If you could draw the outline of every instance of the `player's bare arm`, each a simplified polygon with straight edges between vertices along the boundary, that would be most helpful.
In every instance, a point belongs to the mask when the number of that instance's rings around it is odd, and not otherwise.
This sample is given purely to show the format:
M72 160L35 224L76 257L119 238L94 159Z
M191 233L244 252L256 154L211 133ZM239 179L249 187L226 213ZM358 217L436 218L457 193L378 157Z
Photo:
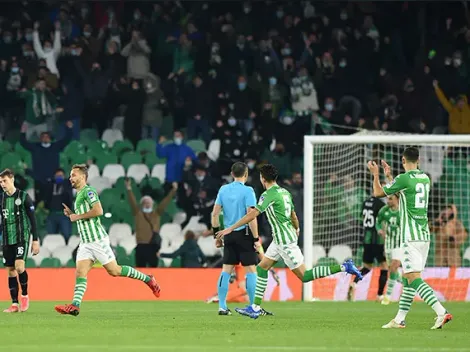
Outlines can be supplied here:
M393 181L393 176L391 172L391 168L385 160L381 160L381 164L384 171L384 173L386 177L389 182Z
M259 252L261 245L261 243L259 239L258 226L257 219L255 218L248 224L255 241L254 246L256 251ZM247 213L249 213L255 207L248 207L247 209Z
M211 217L211 225L214 232L214 237L216 236L216 232L219 230L220 226L219 218L222 208L223 207L219 204L215 204L213 210ZM221 239L216 239L216 247L219 248L223 246Z
M217 232L217 238L220 239L224 236L229 234L235 229L249 223L257 217L260 213L256 208L252 208L250 212L229 228Z
M379 168L376 162L374 161L369 161L367 165L370 172L372 173L373 177L373 195L380 198L386 196L380 183L379 172Z
M103 210L100 202L96 202L98 203L93 204L92 209L89 211L85 213L81 214L73 214L73 213L69 215L69 219L73 222L75 222L79 220L85 220L101 216L103 215Z
M292 209L291 216L291 220L292 224L296 231L297 235L298 236L299 236L300 230L300 226L298 218L295 211L293 210Z

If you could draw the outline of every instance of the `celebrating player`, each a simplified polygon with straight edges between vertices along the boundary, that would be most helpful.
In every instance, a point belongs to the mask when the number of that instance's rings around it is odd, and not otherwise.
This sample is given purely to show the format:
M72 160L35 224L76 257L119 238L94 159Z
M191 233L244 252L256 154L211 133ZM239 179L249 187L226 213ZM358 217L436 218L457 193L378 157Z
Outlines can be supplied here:
M388 281L387 282L387 291L381 302L384 305L388 305L396 282L399 280L400 276L398 270L400 266L400 254L399 250L400 246L399 209L398 196L395 194L388 197L388 204L380 209L377 219L377 230L380 236L382 236L385 240L385 255L390 272Z
M373 161L368 161L368 167L373 176L373 182L374 196L381 197L399 193L400 233L400 239L401 243L400 254L404 274L403 283L404 288L400 298L399 310L395 318L381 328L404 328L406 316L410 309L416 292L436 312L437 318L431 329L440 329L448 322L452 320L452 315L448 313L439 301L433 290L421 277L421 273L424 269L429 251L430 241L430 233L427 214L430 185L429 177L425 173L418 169L419 157L419 150L415 147L409 147L404 150L402 161L405 173L398 175L393 181L382 187L380 181L378 165ZM383 164L386 176L390 179L390 168Z
M1 201L3 244L3 250L4 264L8 272L8 284L12 301L12 305L3 312L7 313L24 312L29 309L28 282L28 275L25 269L25 262L29 249L30 237L33 240L31 248L32 254L35 255L39 253L39 244L36 227L36 222L34 212L34 205L31 199L27 193L14 187L14 175L11 170L6 169L0 173L0 185L3 190L1 197ZM21 286L22 294L19 306L18 297L19 289L18 284L18 280Z
M77 254L76 265L76 282L72 304L60 305L56 306L55 310L62 314L66 314L77 316L80 311L80 307L87 285L87 275L96 260L100 262L110 275L115 277L119 276L132 278L145 282L156 297L160 297L160 288L153 276L149 276L129 266L119 266L116 261L115 256L111 247L108 235L101 224L99 217L104 213L99 199L96 190L86 183L88 176L88 167L83 164L73 165L70 175L70 181L73 188L77 190L77 194L74 206L76 212L74 212L64 204L64 214L73 222L77 222L80 239L80 243Z
M233 225L217 233L218 240L230 233L235 229L252 221L262 212L266 212L268 221L272 229L273 241L268 248L262 260L257 267L257 277L254 303L242 309L235 309L238 313L255 319L262 315L261 303L268 283L268 271L281 259L302 282L307 282L334 274L341 271L363 277L351 260L347 260L342 265L320 266L306 271L303 255L297 243L299 231L299 222L294 209L291 194L285 189L279 186L276 182L278 175L277 169L272 164L265 164L260 169L260 180L266 190L261 196L255 208Z

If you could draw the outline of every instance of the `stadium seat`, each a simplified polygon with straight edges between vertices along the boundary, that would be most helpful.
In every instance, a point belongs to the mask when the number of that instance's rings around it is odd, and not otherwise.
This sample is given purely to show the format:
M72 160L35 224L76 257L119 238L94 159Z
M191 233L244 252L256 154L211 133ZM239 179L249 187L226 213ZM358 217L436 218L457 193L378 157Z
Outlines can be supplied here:
M74 258L70 258L65 265L66 268L75 268L76 266L76 264L74 260L72 259Z
M1 156L1 169L9 168L22 167L22 161L21 157L18 153L14 152L9 152Z
M96 177L100 177L100 172L98 166L95 164L90 164L88 168L88 179L90 179L90 180Z
M55 249L61 247L66 246L66 243L64 237L60 234L47 234L44 238L42 242L42 247L48 249L49 251L53 253Z
M121 157L121 164L127 171L131 165L134 164L141 164L143 159L141 155L134 152L125 152Z
M317 266L326 266L335 265L339 263L333 258L325 257L323 257L318 259Z
M12 145L13 145L19 141L20 139L20 131L21 130L12 128L8 130L5 138L4 139Z
M312 265L314 266L317 265L318 260L323 257L326 257L326 252L323 246L314 244L312 249L313 255L313 261Z
M185 220L186 222L187 216L188 215L184 212L178 212L174 214L172 222L181 226L182 222L183 224Z
M51 253L48 249L43 246L42 246L39 253L37 255L33 256L32 257L33 261L35 262L36 266L40 266L41 263L43 259L48 258L50 257Z
M176 202L175 200L171 200L167 207L165 212L172 218L176 213L180 212L180 209L177 207Z
M166 159L164 158L159 158L156 154L148 153L146 154L144 154L144 162L148 167L151 170L155 165L160 164L166 164Z
M215 241L213 237L211 236L206 237L200 236L197 241L198 244L200 248L204 255L208 257L212 257L220 255L220 249L215 246Z
M41 261L40 266L42 268L59 268L61 267L61 263L59 259L51 257L47 258L45 258Z
M202 234L202 233L208 229L206 225L197 221L190 221L195 217L191 217L193 218L191 219L183 230L182 232L183 236L187 231L193 231L197 236Z
M119 242L119 246L125 249L127 255L130 255L135 248L136 246L136 239L133 235L129 237L124 238Z
M156 143L154 140L150 139L143 139L145 140L140 140L137 144L136 151L141 154L143 155L146 154L151 154L155 155L156 151Z
M96 129L82 129L80 132L80 141L82 144L86 144L91 141L95 141L99 139L99 135Z
M134 178L137 183L140 184L141 182L145 177L150 175L150 172L148 167L144 164L131 164L127 172L127 177L131 177Z
M35 268L36 266L36 265L35 261L31 258L27 257L29 258L26 258L25 264L26 268Z
M97 139L98 140L89 141L88 143L84 144L89 155L94 155L106 152L110 151L109 150L107 143L104 141Z
M113 187L121 194L123 199L128 200L127 191L125 184L126 177L120 177L116 182ZM132 190L137 201L139 201L141 197L141 193L139 188L137 184L133 178L129 178L131 185Z
M63 152L67 154L68 155L73 155L73 154L85 152L85 148L83 144L80 142L76 140L71 140L64 149Z
M221 144L220 140L216 139L212 140L211 141L209 144L207 153L208 157L214 161L217 161L218 157L219 159L220 152L220 148Z
M134 150L134 147L131 141L130 141L126 139L124 140L115 142L112 149L114 154L119 157L121 157L124 153L129 152Z
M154 190L159 190L162 188L162 184L160 180L158 178L150 177L146 177L141 181L140 186L141 190L144 187L148 186Z
M162 225L160 231L160 235L162 239L162 241L167 241L167 242L171 243L175 236L179 236L181 232L181 226L177 224L169 223Z
M2 155L8 152L12 151L12 145L7 141L0 141L0 155Z
M333 258L339 263L342 263L345 259L352 258L352 251L350 247L346 245L336 245L331 247L328 253L328 257Z
M35 199L35 191L34 187L32 188L28 188L27 191L28 194L31 198L34 203Z
M181 268L181 258L179 257L175 257L177 258L172 259L170 266L170 267L175 268Z
M114 223L116 224L112 224L110 228L108 234L109 232L110 241L112 246L118 246L121 241L122 240L128 238L133 238L132 231L131 227L128 224L124 223ZM135 243L135 238L134 241Z
M116 203L121 201L122 197L120 191L114 188L109 188L103 190L100 195L100 200L102 204L102 206L105 211L109 211L111 209L112 205Z
M470 247L467 247L465 251L462 258L468 260L470 260Z
M85 152L79 152L69 156L69 158L70 166L74 164L87 164L88 160L90 159L88 154Z
M188 140L186 144L197 154L200 152L206 151L206 145L204 141L197 139L195 140Z
M125 171L123 166L119 164L107 164L104 168L102 173L103 177L107 177L111 182L113 186L116 182L118 178L125 176Z
M67 246L68 245L72 250L74 249L79 245L80 241L80 240L79 236L74 235L69 238Z
M165 182L166 166L165 164L158 164L153 167L151 174L152 177L156 177L157 178L163 183Z
M116 154L105 152L100 152L98 153L97 153L93 156L96 164L100 170L102 170L109 164L118 164L118 158Z
M61 266L66 266L67 262L72 258L72 253L74 249L68 246L63 246L55 249L52 254L53 257L59 259Z
M106 142L109 147L112 148L115 142L123 140L123 135L120 129L106 129L103 133L102 137L101 139Z
M31 153L22 146L20 142L17 142L15 145L14 151L21 156L21 160L30 168L32 167L32 158Z
M94 187L97 191L99 195L104 189L111 188L112 186L111 182L108 178L104 177L97 177L95 178L90 180L89 182L90 186Z

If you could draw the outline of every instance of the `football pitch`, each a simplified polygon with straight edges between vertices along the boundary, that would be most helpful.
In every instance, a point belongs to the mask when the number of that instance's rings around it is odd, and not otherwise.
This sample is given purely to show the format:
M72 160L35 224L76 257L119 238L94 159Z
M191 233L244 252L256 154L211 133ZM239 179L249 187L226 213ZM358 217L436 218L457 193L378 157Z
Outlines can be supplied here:
M470 352L470 304L460 303L445 303L446 307L453 313L455 319L441 330L433 331L429 330L433 323L434 313L423 303L415 303L408 317L406 329L392 330L381 330L381 325L388 322L396 313L397 303L386 306L373 302L338 303L328 302L296 303L266 303L264 307L274 312L275 316L261 317L255 320L240 316L236 313L232 316L217 316L217 304L210 305L200 302L83 302L80 317L62 316L53 311L54 302L32 302L30 310L26 313L2 314L0 322L1 351L48 351L52 352L67 351L77 352L110 351L193 351L197 352L248 351L337 351L378 352L389 351L436 352L453 351ZM231 309L241 305L230 305ZM9 302L1 302L7 307Z

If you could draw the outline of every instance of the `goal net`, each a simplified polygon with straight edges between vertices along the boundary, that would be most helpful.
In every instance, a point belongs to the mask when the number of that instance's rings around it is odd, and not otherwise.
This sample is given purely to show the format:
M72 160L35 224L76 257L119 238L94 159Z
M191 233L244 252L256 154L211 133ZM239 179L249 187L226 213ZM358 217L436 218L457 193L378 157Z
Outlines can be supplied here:
M388 162L394 176L404 171L401 164L401 155L406 146L418 146L420 151L420 169L428 174L432 182L428 206L428 214L432 235L431 249L424 275L442 300L470 300L470 243L467 233L470 228L470 135L421 135L361 132L348 136L306 136L304 140L304 238L304 253L307 267L340 263L352 257L359 268L362 264L363 244L363 222L377 219L365 219L363 215L363 202L372 195L372 178L367 168L367 161L372 160L378 162L382 159ZM346 300L351 277L342 273L306 284L303 291L304 300L315 298L322 300ZM379 269L374 268L356 287L354 300L376 299L377 294ZM391 300L398 300L402 285L396 285Z

